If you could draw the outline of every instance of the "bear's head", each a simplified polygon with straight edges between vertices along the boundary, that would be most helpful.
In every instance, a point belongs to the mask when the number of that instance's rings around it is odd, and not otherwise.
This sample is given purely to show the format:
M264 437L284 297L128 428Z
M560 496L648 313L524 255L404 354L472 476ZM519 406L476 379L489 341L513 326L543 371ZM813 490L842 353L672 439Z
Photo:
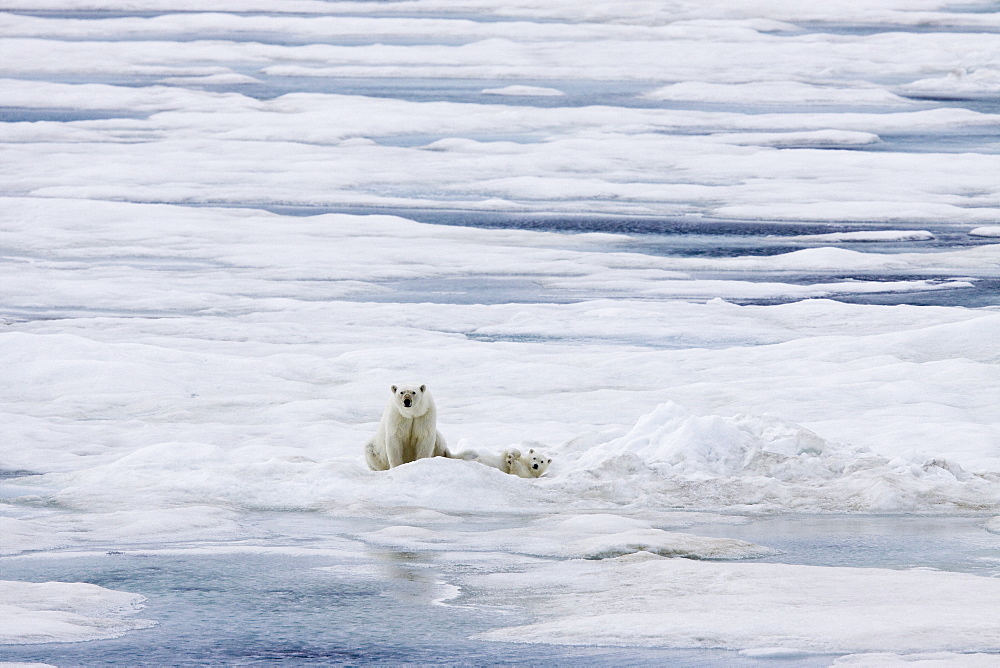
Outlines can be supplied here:
M527 464L532 474L536 477L541 476L547 469L551 462L551 458L546 457L539 452L533 449L529 449L527 455L522 458L527 460Z
M429 394L425 385L393 385L391 388L397 410L403 415L410 418L422 415L427 411Z

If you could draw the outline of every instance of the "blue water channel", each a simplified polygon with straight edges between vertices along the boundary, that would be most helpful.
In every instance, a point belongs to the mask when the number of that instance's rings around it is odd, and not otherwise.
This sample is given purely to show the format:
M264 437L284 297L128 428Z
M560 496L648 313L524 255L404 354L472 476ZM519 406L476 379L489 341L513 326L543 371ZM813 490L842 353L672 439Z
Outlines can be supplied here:
M493 628L526 623L532 617L524 610L482 607L460 595L440 603L442 585L470 573L524 570L531 561L515 554L493 553L471 554L422 551L395 551L367 545L353 537L385 524L371 520L336 518L315 513L257 513L244 516L242 523L271 535L267 538L229 543L157 546L105 546L84 552L50 552L0 558L0 580L85 582L144 595L148 600L137 616L158 622L152 629L130 632L121 638L78 643L0 646L0 662L43 662L60 666L271 665L350 665L755 666L787 665L782 660L746 657L731 651L512 644L471 640L470 636ZM983 517L833 516L786 515L753 519L744 524L702 525L686 530L691 533L753 540L781 551L764 561L795 564L906 569L931 568L1000 578L1000 536L983 530ZM528 519L469 516L453 529L469 532L496 528L500 522L519 527ZM795 665L828 666L834 655L795 656Z

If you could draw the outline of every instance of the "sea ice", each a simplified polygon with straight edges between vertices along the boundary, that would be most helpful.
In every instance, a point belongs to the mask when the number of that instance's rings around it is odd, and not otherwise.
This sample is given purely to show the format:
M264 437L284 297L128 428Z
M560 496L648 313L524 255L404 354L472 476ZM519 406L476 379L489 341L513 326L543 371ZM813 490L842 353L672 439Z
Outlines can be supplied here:
M1000 647L1000 632L993 621L1000 613L1000 581L970 575L922 570L899 571L878 569L828 568L774 564L719 564L681 559L666 559L643 553L599 561L566 561L517 574L493 574L470 578L476 600L498 604L520 599L539 618L537 622L494 630L480 637L501 642L536 642L578 644L612 644L764 650L773 654L776 648L798 651L838 653L885 652L908 653L928 647L957 651L993 651Z
M915 97L926 96L938 98L956 98L963 99L981 97L993 97L1000 93L1000 70L987 67L981 67L970 71L964 68L959 68L948 73L945 77L922 79L910 83L901 87L902 92Z
M121 510L104 513L42 513L25 518L0 517L0 528L5 536L0 548L0 556L24 552L68 548L97 544L114 544L120 546L153 542L164 543L204 540L223 540L249 537L249 533L241 527L233 511L211 506L190 506L186 507L154 510Z
M3 202L8 245L17 261L5 265L6 304L17 317L2 335L8 372L20 379L3 387L10 438L35 445L0 451L0 467L48 474L22 482L77 508L109 513L127 503L137 510L189 505L247 508L325 509L423 505L438 510L521 508L570 496L580 505L878 511L996 508L995 415L997 314L990 310L849 305L817 300L771 307L737 306L716 298L732 294L797 295L804 289L793 284L684 279L702 273L863 271L994 276L1000 259L996 244L936 253L883 254L819 247L771 257L664 257L593 249L617 239L424 225L397 218L336 215L302 218L242 211L8 197ZM362 470L359 449L375 427L385 390L402 373L429 383L441 403L441 428L450 442L497 449L529 439L547 443L555 462L547 477L529 483L454 462L424 462L381 476ZM601 289L609 299L563 304L377 303L366 301L427 278L483 277L529 278L557 294L587 295ZM449 475L482 492L477 498L435 491ZM878 287L877 282L820 283L821 291L860 292ZM786 449L809 433L810 449ZM621 295L644 295L666 301L622 300ZM882 289L906 289L903 281L883 283ZM678 295L709 301L684 304Z
M565 517L556 514L537 520L523 528L456 533L409 526L393 526L362 536L365 541L377 545L403 550L497 551L543 557L560 558L604 559L639 552L647 552L661 555L702 559L748 559L774 554L772 549L737 540L710 538L658 529L646 521L609 514L583 514Z
M899 230L869 230L867 231L844 232L810 235L800 235L791 238L805 241L833 243L852 242L874 242L929 241L935 238L931 232L918 230L909 231Z
M931 106L899 96L900 85L934 73L964 71L987 82L995 36L985 31L835 36L752 15L736 3L708 11L694 4L671 10L668 21L659 7L610 11L590 4L581 23L578 7L545 10L476 4L475 10L547 20L486 22L433 16L432 4L408 3L414 17L378 16L384 8L367 6L373 16L359 17L357 6L305 2L307 16L265 17L219 13L90 20L4 15L6 49L0 103L29 112L99 110L110 118L6 123L0 129L11 174L6 193L144 201L340 207L379 206L708 216L719 218L989 225L998 222L995 185L997 114ZM297 77L328 81L426 78L477 82L460 101L432 101L337 94L339 83L322 92L282 94ZM844 8L835 21L894 21L901 25L989 24L987 14L902 11L896 5L887 10ZM595 82L627 82L650 108L597 104L585 95L557 95ZM883 150L900 139L924 137L927 146L967 136L968 150L953 152ZM796 20L834 20L824 11L789 10L769 3L765 11ZM289 32L301 40L371 35L365 43L288 43ZM718 110L668 108L671 102L722 105ZM102 84L143 76L143 87ZM514 91L526 105L520 108L500 103ZM189 39L205 29L229 39ZM767 113L745 113L746 105L772 107ZM405 142L416 134L428 136L424 146ZM484 140L529 135L530 142ZM532 97L545 97L546 109L530 105ZM425 43L434 35L451 43Z
M126 616L139 611L145 598L139 595L106 589L92 584L51 582L43 583L0 581L0 644L32 644L54 642L76 642L119 637L129 631L153 627L155 622Z
M833 662L832 666L852 666L872 668L878 668L889 666L924 668L991 668L997 664L997 654L940 652L912 654L881 653L853 654L838 658Z
M880 88L862 89L829 87L790 81L768 81L747 83L704 83L688 82L673 84L647 93L646 97L657 100L677 100L735 104L778 105L814 104L859 106L870 105L908 106L914 103Z
M504 87L484 89L482 94L520 96L532 96L553 97L564 96L565 93L557 89L544 87L520 85L513 85Z
M476 555L507 553L506 570L430 587L437 602L518 605L539 620L484 635L495 640L729 648L763 660L855 651L844 664L990 662L999 648L996 579L944 572L709 562L775 556L768 545L676 532L731 512L976 513L986 531L1000 533L1000 422L1000 312L962 297L989 293L1000 271L1000 208L996 58L1000 17L942 0L646 2L480 0L377 3L235 0L213 13L194 0L52 0L9 0L2 15L0 263L0 414L0 527L4 559L34 558L24 553L139 545L197 551L269 548L266 536L241 522L249 513L303 511L362 523L338 548ZM365 469L360 448L374 430L389 385L404 378L428 383L440 404L439 427L451 444L494 451L538 440L555 461L544 477L527 481L469 462L425 459L379 474ZM0 582L0 642L48 642L112 637L152 624L132 617L142 597L79 583ZM565 234L416 223L404 216L477 225L608 224L599 229L657 234ZM476 532L462 526L469 512L503 519ZM833 300L914 302L918 295L947 306L881 305Z

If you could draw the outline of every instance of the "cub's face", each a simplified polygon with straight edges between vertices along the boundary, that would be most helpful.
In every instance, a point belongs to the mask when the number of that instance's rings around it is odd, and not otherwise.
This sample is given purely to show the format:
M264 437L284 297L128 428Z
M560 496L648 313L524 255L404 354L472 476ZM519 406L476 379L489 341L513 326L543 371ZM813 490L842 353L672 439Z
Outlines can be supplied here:
M417 415L423 412L424 397L426 396L427 390L426 385L394 385L390 387L397 407L403 415Z
M529 449L526 457L529 461L527 462L532 474L536 477L540 476L546 471L552 460L533 449Z

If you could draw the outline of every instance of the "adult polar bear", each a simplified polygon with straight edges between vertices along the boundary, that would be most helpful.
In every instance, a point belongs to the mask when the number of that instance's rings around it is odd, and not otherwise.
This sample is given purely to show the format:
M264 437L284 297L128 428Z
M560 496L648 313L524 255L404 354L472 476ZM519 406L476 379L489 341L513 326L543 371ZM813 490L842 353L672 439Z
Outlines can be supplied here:
M432 396L425 385L392 385L392 397L383 412L376 434L365 446L365 455L369 469L383 471L418 459L439 456L449 456L444 438L436 428L437 409Z

